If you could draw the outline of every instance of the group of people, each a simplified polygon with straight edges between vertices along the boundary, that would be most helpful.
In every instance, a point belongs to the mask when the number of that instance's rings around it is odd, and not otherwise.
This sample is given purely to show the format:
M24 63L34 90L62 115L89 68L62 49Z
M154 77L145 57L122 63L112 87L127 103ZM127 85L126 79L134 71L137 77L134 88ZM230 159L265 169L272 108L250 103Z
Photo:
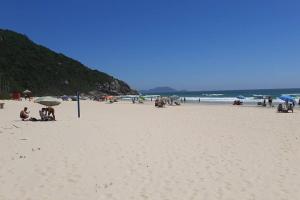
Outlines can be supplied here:
M171 106L174 105L179 106L180 104L179 100L175 100L171 98L165 97L160 97L156 99L155 102L155 107L163 107L167 104Z
M22 120L23 121L51 121L56 120L55 117L55 113L54 108L50 107L42 108L39 112L40 117L41 119L39 120L33 117L31 117L29 116L30 112L27 107L23 107L25 108L20 112L20 117Z
M133 104L137 103L136 102L140 103L144 103L144 99L138 97L134 97L131 99Z
M166 103L163 98L157 98L155 101L155 107L163 107L167 104Z
M273 101L273 99L270 95L268 98L268 103L270 107L274 106L272 105ZM265 98L262 104L262 106L266 107L267 103L266 105L266 100Z

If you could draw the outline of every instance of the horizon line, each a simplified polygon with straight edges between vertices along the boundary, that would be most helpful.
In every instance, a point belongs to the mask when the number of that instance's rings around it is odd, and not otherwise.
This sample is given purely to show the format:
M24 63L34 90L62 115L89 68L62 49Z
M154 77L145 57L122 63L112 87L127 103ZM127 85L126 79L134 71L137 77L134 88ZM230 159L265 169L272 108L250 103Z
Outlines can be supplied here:
M257 90L291 90L293 89L300 90L300 88L264 88L252 89L254 88L250 89L222 89L224 90L220 89L205 90L191 90L183 89L179 90L171 87L165 86L158 86L161 87L167 87L175 90L177 90L173 92L203 92L220 91L246 91L246 90L250 91ZM146 91L157 88L159 87L153 87L155 88L145 89L139 89L136 91ZM164 92L167 93L173 93L171 92Z

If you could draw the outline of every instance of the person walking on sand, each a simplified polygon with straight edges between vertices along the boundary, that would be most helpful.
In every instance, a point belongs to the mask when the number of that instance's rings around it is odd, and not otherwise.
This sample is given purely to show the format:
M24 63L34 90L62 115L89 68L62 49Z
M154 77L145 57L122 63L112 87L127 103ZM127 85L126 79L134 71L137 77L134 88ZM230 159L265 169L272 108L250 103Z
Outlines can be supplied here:
M25 108L20 112L20 117L22 120L23 121L29 118L29 113L31 112L29 112L27 107L23 107Z

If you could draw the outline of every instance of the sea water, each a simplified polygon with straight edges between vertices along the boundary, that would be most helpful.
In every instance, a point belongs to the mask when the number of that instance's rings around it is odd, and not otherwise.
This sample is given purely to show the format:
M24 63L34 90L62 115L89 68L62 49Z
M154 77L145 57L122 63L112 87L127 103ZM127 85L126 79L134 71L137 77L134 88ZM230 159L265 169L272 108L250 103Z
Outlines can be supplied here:
M152 97L153 99L157 95L164 96L168 96L175 95L179 96L183 100L185 97L186 102L193 103L205 102L210 103L232 103L235 99L236 101L238 96L244 96L246 99L241 99L244 103L253 104L257 104L257 102L261 102L264 100L261 98L271 96L273 100L273 103L277 104L283 102L278 98L282 95L289 95L295 98L298 104L300 96L300 87L295 89L268 89L246 90L230 90L208 91L189 91L168 93L146 94L141 95L146 95L147 99ZM267 99L266 102L267 104Z

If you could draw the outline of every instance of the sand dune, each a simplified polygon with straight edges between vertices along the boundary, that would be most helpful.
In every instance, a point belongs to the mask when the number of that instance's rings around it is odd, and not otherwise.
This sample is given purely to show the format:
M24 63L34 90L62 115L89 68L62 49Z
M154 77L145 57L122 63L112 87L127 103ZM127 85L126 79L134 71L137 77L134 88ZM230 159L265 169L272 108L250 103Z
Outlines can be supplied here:
M300 110L296 110L294 114L280 114L269 108L237 107L226 105L188 105L158 109L151 105L135 105L124 102L108 104L98 102L82 101L82 118L76 119L76 102L64 102L56 108L57 122L23 122L18 119L18 112L25 106L29 107L32 116L37 117L40 105L29 102L20 102L6 101L5 109L0 111L0 200L26 199L37 200L55 199L59 200L90 199L116 199L186 200L199 199L212 200L216 199L233 200L279 200L283 199L294 200L300 198Z

